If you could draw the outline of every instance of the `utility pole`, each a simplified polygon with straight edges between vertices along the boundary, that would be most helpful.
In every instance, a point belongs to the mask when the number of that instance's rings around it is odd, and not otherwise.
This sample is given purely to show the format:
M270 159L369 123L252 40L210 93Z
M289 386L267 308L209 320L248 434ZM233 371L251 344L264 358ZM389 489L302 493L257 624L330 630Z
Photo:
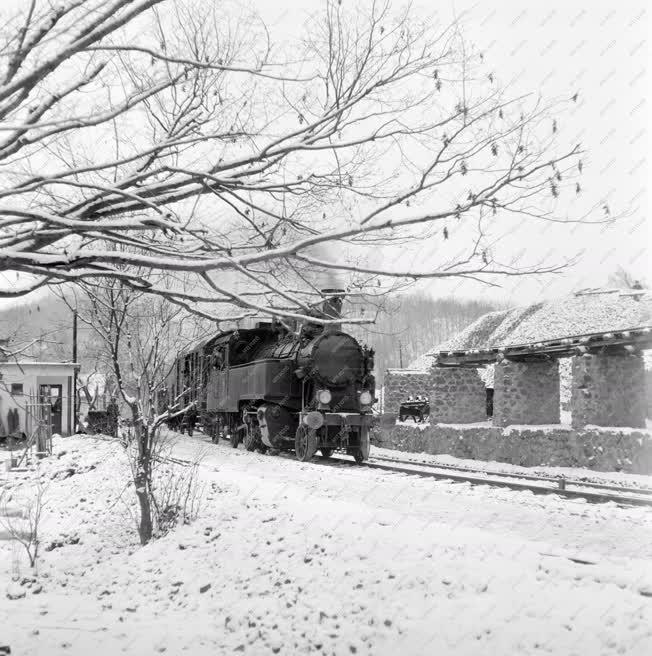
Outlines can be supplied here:
M402 343L399 339L399 365L402 370L403 368L403 358Z
M78 371L76 366L73 367L73 386L72 390L73 398L73 431L77 431L78 420L77 393L77 383ZM77 346L78 326L78 317L76 307L73 311L72 342L72 356L73 364L77 365L78 350Z

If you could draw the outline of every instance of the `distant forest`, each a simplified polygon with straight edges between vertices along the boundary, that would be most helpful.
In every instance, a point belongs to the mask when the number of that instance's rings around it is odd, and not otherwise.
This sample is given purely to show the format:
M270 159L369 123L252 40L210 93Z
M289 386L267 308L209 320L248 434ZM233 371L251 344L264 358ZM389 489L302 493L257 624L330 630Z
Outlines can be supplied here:
M374 324L367 327L354 327L350 331L376 350L376 368L378 384L382 384L385 371L390 368L408 368L413 362L438 345L462 330L478 318L488 312L504 308L494 303L477 300L464 300L451 297L436 299L425 293L413 292L396 298L388 299Z
M347 315L355 318L377 316L375 324L367 326L348 326L346 330L376 350L376 370L378 383L382 384L384 373L388 368L408 367L427 352L450 338L481 316L492 311L506 309L507 305L478 300L465 300L452 297L436 299L423 292L412 292L381 297L375 302L357 301L352 297L346 300L344 311ZM13 349L32 343L25 355L44 361L64 361L72 359L72 314L68 307L51 292L35 300L0 310L0 338L10 338ZM99 349L97 339L88 328L79 322L78 359L83 365L82 372L89 373L97 366ZM649 288L649 281L640 281L620 266L605 282L607 287L624 289Z
M501 308L489 302L451 298L435 299L424 293L413 292L396 297L385 298L375 324L367 326L351 326L347 330L376 350L376 369L379 385L387 368L408 367L414 360L461 330L483 314ZM16 348L32 343L24 355L43 361L64 361L72 359L72 313L62 301L50 294L35 301L0 311L0 337L11 338L11 347ZM78 339L78 359L83 365L82 372L92 371L96 365L98 346L96 337L80 321ZM375 314L377 309L370 304L365 310L366 317ZM356 316L360 316L360 304L354 310ZM344 310L352 311L350 306Z
M16 306L0 310L0 338L10 338L9 348L13 351L27 347L18 357L19 360L22 354L41 361L70 361L72 357L72 313L64 303L53 294L49 293L35 300L27 302L16 301Z

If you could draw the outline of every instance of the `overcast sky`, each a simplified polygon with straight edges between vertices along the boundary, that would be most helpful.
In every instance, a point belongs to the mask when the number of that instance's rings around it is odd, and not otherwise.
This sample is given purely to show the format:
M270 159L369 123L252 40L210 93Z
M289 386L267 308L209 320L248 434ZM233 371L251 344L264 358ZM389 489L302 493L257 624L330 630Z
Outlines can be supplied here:
M650 222L648 218L649 176L648 152L650 107L647 99L650 77L648 66L650 15L644 0L618 2L579 0L547 0L543 2L457 0L449 3L415 2L412 9L419 17L447 24L456 16L461 22L466 39L484 54L484 59L502 84L510 84L514 95L534 91L550 98L568 97L578 92L578 101L559 127L571 143L580 142L585 151L581 199L568 199L569 210L594 207L594 219L603 218L602 204L608 203L612 215L628 215L609 226L557 226L542 222L523 221L493 235L496 250L503 261L539 253L548 261L580 255L579 264L556 277L507 279L500 290L489 290L467 282L424 284L434 294L491 295L502 300L523 304L589 286L603 285L609 273L621 265L635 276L652 280L649 269ZM307 14L320 10L323 0L254 0L250 3L260 12L276 41L300 34ZM404 269L406 262L421 270L426 269L432 245L426 242L420 247L396 252L396 266ZM23 0L8 0L15 5Z
M471 283L423 283L436 295L454 292L472 295L488 293L500 299L521 303L564 294L580 288L605 284L608 274L621 265L635 276L649 279L650 222L648 218L649 176L648 162L650 110L647 95L651 75L647 66L649 51L650 14L645 0L610 1L604 0L547 0L543 2L523 2L519 0L457 0L453 2L414 2L414 11L445 25L456 15L462 22L465 37L484 53L484 58L502 84L510 84L514 95L536 91L549 98L569 97L578 92L578 102L560 127L571 143L579 142L585 150L581 200L575 209L595 207L592 217L602 219L605 200L612 215L628 215L609 226L559 226L528 221L498 236L496 246L503 256L518 257L522 250L539 252L546 258L580 256L578 265L559 276L502 280L502 290L488 290ZM259 0L253 3L278 35L300 30L306 15L322 6L320 0ZM427 264L429 247L426 242L420 250L396 256L406 261ZM569 199L569 214L573 213L575 199Z

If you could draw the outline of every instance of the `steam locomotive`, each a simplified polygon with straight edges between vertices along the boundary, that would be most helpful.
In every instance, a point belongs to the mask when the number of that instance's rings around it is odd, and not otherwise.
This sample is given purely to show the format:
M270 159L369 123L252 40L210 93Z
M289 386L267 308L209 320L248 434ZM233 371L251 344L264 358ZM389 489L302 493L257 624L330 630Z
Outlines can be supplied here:
M218 334L178 357L167 381L166 392L168 408L183 407L196 403L204 430L215 442L222 438L229 439L235 449L242 442L248 451L294 450L299 460L308 461L320 450L322 457L330 457L334 451L348 453L360 464L369 456L369 433L372 421L372 406L375 401L374 352L343 331L336 320L341 318L342 290L322 290L329 295L312 313L312 317L329 319L335 322L325 325L306 321L296 332L279 323L259 322L254 328L233 330Z

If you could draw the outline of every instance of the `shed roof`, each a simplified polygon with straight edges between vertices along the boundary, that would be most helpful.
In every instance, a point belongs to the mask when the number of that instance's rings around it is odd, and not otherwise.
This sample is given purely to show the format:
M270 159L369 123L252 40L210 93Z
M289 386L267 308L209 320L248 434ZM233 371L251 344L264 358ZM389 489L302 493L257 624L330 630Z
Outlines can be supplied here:
M408 368L390 368L386 369L386 372L392 374L423 374L427 373L427 367L420 368L410 367Z
M69 361L71 362L55 362L23 361L8 360L0 362L0 368L5 366L32 367L55 366L73 368L80 368L82 364Z
M558 339L570 336L619 331L652 325L652 294L646 290L633 293L620 290L587 290L562 298L504 311L493 312L483 316L457 335L427 353L431 355L444 351L482 349L501 347Z
M433 365L435 355L444 352L456 352L479 353L488 350L560 340L576 335L598 335L641 328L652 327L652 295L649 290L590 289L557 299L502 311L488 313L471 324L460 333L432 349L411 363L409 368L426 369Z

